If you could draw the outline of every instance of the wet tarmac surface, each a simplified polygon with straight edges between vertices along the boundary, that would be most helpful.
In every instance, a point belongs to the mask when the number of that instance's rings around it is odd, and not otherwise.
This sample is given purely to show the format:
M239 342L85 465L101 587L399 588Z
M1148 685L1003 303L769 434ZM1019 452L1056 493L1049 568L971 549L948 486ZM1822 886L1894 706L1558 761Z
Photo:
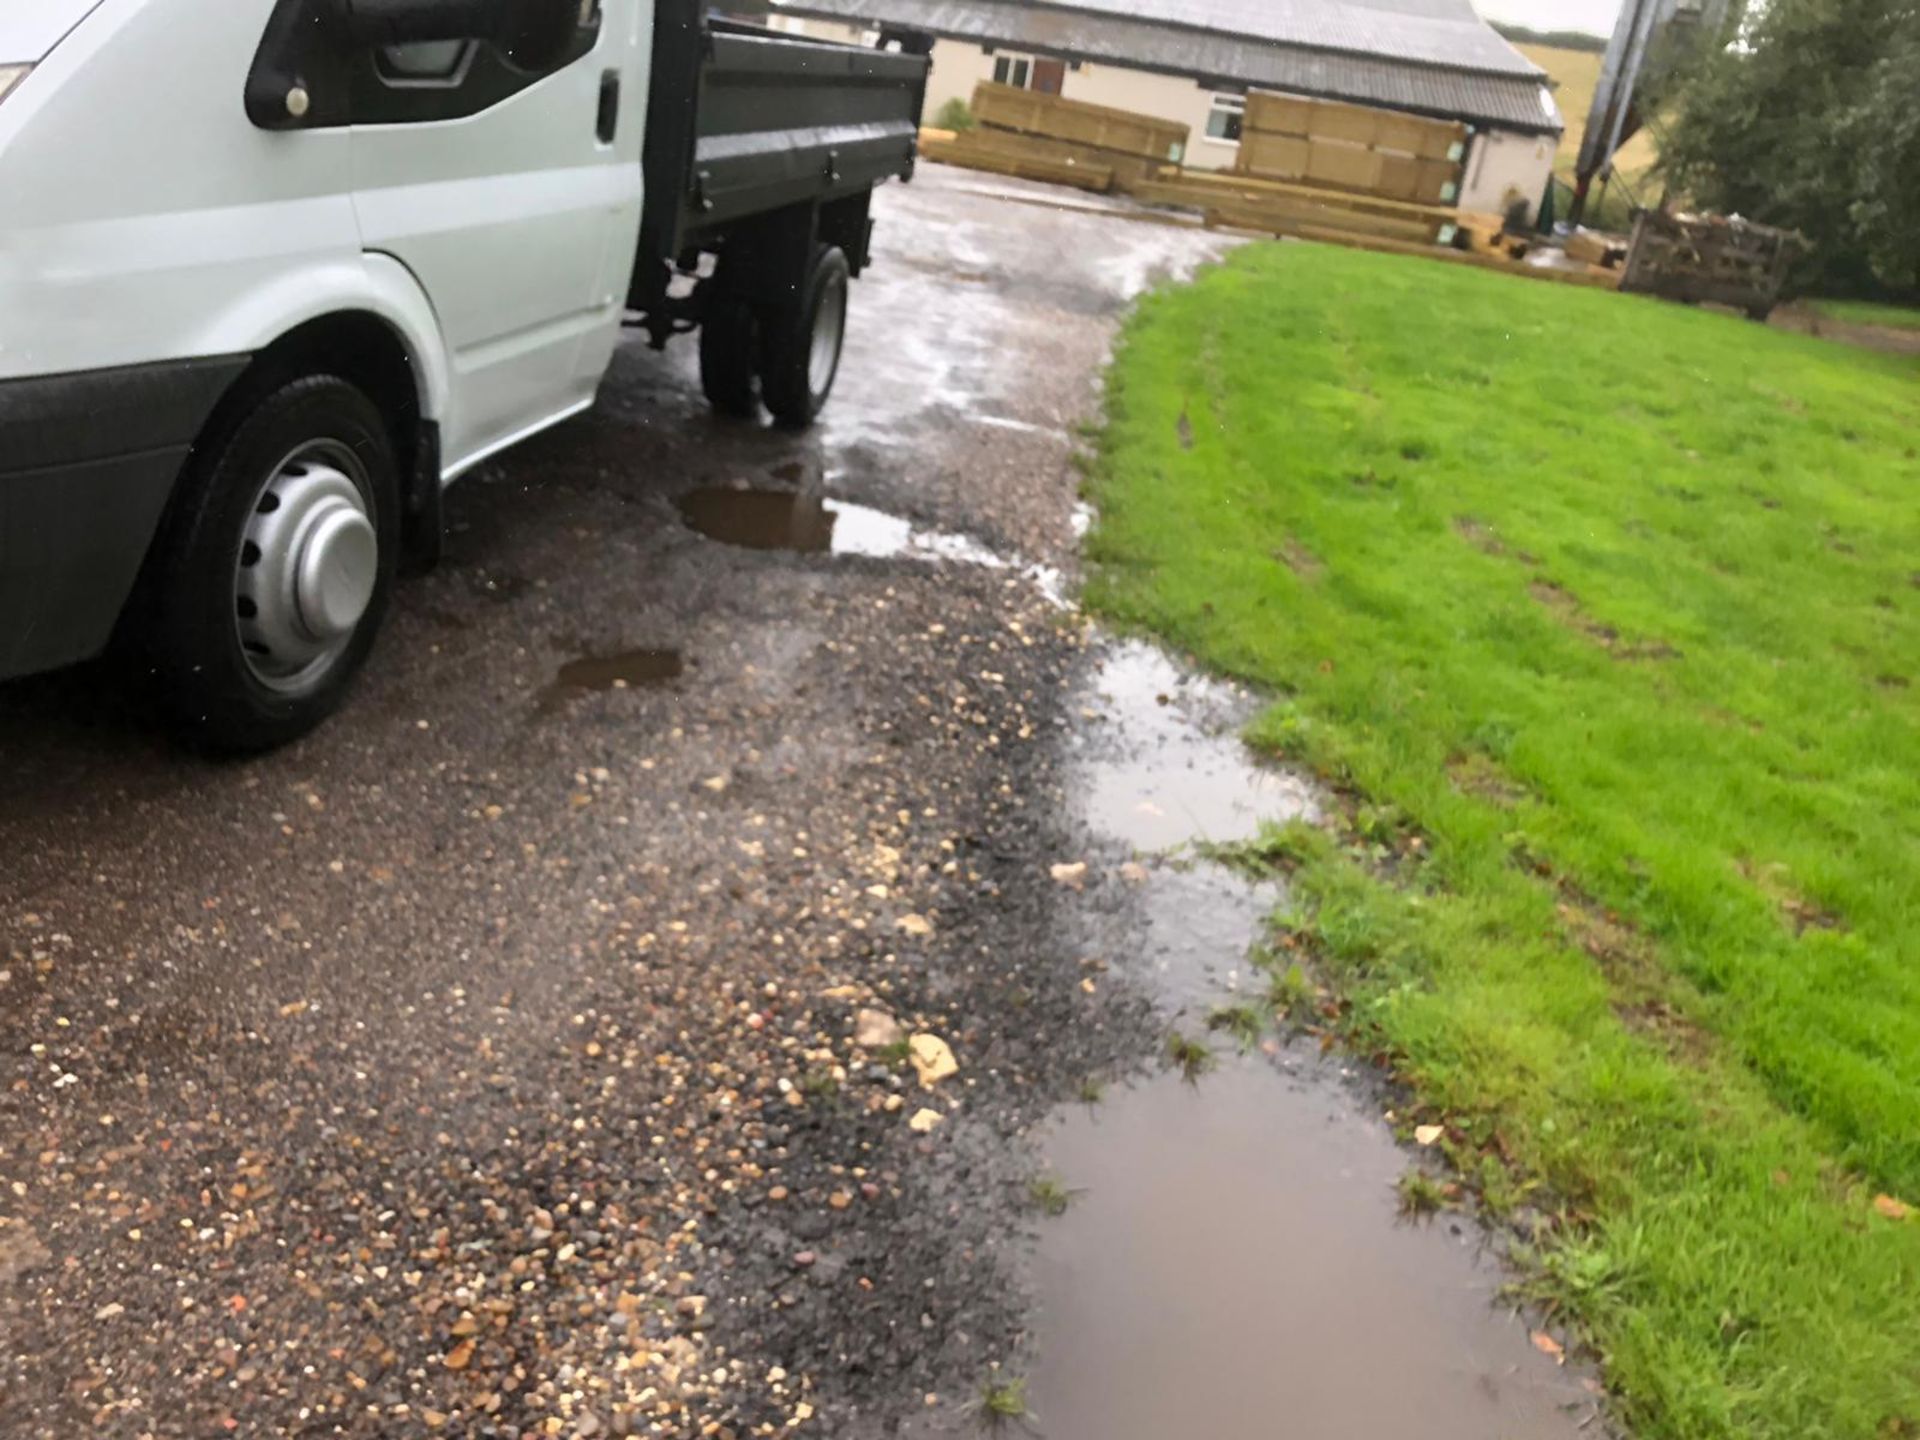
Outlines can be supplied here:
M1235 777L1230 710L1143 649L1110 654L1062 605L1078 533L1074 428L1094 411L1100 364L1130 297L1222 253L1216 237L1044 204L1048 191L933 168L879 197L878 265L857 288L842 383L824 424L806 437L711 419L688 353L623 346L597 409L479 470L452 491L447 563L407 585L354 704L311 740L249 765L212 765L170 750L105 666L0 688L0 1437L881 1435L972 1427L982 1377L1030 1370L1051 1405L1077 1359L1035 1315L1027 1189L1042 1134L1103 1192L1046 1243L1106 1248L1160 1201L1121 1182L1135 1147L1044 1128L1094 1082L1112 1090L1112 1134L1180 1121L1151 1082L1125 1100L1116 1082L1150 1075L1167 1033L1236 982L1265 897L1160 850L1312 799L1285 779ZM1387 1331L1417 1350L1440 1322L1477 1335L1453 1270L1406 1254L1446 1295ZM1342 1162L1284 1115L1271 1136L1295 1167ZM1536 1393L1496 1345L1471 1361L1513 1397ZM1252 1153L1255 1105L1223 1092L1222 1124ZM1358 1115L1328 1128L1369 1156L1378 1130ZM1336 1202L1317 1184L1294 1197L1304 1225ZM1359 1168L1356 1213L1376 1213L1374 1170ZM1198 715L1208 743L1193 752L1179 726ZM1254 1194L1280 1173L1247 1159Z

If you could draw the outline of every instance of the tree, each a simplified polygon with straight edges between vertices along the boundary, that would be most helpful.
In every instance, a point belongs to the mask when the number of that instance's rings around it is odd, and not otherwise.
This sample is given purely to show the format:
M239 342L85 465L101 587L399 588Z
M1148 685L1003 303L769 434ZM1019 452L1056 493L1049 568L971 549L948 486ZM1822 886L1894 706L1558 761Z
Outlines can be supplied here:
M1816 245L1802 278L1823 288L1920 292L1920 4L1920 0L1766 0L1753 8L1735 44L1702 54L1670 73L1663 87L1673 118L1661 145L1669 179L1703 207L1801 231Z

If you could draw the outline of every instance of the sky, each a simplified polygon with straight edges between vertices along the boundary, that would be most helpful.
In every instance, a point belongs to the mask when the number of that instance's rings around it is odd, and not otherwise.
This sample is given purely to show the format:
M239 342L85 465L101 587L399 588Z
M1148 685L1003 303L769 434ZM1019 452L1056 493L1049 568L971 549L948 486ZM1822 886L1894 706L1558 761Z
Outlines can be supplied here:
M1476 8L1486 18L1541 30L1576 29L1601 34L1610 34L1618 12L1621 0L1474 0Z

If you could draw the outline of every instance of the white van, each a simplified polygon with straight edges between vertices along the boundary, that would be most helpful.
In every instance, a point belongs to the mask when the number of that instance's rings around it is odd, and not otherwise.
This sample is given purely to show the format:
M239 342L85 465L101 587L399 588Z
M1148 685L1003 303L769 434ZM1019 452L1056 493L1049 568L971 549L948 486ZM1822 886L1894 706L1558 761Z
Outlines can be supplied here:
M805 425L825 401L837 370L849 281L867 264L871 188L911 171L927 62L917 55L830 46L703 18L692 0L20 0L0 8L0 679L97 655L117 632L157 682L159 696L188 739L215 749L262 749L300 735L336 707L371 647L403 556L427 564L438 554L441 487L503 448L592 404L623 323L645 324L655 341L700 328L703 382L718 408Z

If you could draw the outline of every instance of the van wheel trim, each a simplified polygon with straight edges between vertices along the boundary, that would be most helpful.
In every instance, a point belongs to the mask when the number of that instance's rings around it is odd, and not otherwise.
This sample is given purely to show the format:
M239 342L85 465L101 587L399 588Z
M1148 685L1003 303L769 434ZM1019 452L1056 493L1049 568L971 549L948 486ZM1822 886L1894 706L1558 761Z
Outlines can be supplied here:
M350 447L337 440L317 439L302 444L273 468L250 505L234 568L234 621L241 652L254 679L276 693L292 696L307 693L321 682L346 650L372 602L378 582L380 557L377 532L367 499L371 485L364 465Z

